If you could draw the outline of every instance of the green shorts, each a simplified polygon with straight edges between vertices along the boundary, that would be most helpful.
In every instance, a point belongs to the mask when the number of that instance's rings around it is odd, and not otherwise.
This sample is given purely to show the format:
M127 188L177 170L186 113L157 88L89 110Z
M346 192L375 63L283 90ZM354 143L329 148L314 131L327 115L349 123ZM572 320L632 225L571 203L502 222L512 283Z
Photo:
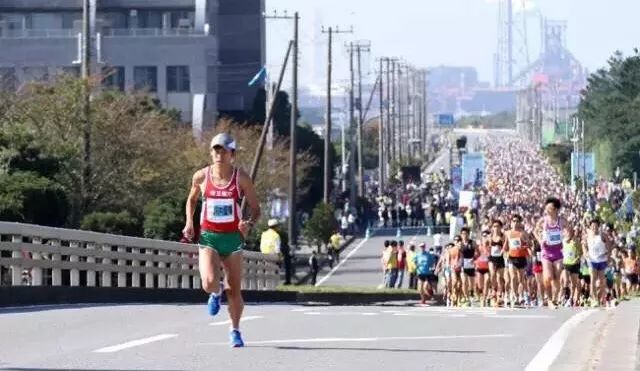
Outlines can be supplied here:
M242 251L243 243L243 238L239 232L227 233L220 233L203 231L201 233L199 242L200 248L211 248L218 252L221 257L227 257L235 253Z

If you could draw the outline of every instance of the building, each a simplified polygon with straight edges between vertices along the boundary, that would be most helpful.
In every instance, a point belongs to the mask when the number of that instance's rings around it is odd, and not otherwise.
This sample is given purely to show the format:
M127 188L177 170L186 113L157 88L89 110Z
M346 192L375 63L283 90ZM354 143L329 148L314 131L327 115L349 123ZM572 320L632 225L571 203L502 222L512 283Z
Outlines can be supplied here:
M102 74L105 86L121 90L144 89L157 97L164 106L180 109L184 120L192 123L196 135L217 118L220 112L235 112L250 109L256 88L247 87L247 83L264 63L264 0L90 0L90 19L92 74ZM82 17L82 0L2 0L0 6L0 77L5 88L16 88L25 82L46 80L61 72L78 74L80 69Z

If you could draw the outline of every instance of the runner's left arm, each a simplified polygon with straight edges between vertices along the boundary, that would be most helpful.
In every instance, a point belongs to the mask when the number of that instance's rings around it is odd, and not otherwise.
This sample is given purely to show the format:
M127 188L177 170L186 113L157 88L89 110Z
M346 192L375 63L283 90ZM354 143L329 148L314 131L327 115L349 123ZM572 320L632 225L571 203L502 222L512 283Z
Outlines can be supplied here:
M243 170L239 170L238 178L238 182L241 189L242 193L246 199L250 215L250 219L241 221L241 226L248 226L252 227L257 221L261 215L261 211L260 204L258 200L254 185L251 179L247 173Z

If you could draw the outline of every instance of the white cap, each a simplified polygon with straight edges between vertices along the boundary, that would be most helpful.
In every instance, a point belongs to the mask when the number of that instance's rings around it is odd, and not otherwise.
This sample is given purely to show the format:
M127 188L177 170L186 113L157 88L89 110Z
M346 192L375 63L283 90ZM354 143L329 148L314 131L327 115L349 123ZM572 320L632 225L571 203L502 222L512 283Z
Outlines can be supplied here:
M273 227L279 225L279 221L276 219L272 219L268 220L268 224L267 222L268 227Z
M230 134L226 133L219 133L212 139L210 144L210 148L214 148L216 146L220 146L224 148L226 150L235 150L236 148L236 143L232 136Z

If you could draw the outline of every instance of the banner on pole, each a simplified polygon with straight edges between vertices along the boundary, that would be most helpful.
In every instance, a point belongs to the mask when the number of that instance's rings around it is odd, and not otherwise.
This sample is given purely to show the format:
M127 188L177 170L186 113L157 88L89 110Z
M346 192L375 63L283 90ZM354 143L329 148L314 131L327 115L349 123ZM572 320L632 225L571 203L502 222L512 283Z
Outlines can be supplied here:
M459 194L462 189L462 168L459 166L454 166L451 170L452 190L453 188L454 193Z
M596 180L595 163L595 154L592 152L585 153L579 152L572 152L571 159L571 186L575 188L575 182L576 178L584 179L586 174L586 181L589 186L594 185Z
M484 154L479 152L465 153L462 158L462 190L471 190L478 187L482 187L484 185L485 171L485 163Z

